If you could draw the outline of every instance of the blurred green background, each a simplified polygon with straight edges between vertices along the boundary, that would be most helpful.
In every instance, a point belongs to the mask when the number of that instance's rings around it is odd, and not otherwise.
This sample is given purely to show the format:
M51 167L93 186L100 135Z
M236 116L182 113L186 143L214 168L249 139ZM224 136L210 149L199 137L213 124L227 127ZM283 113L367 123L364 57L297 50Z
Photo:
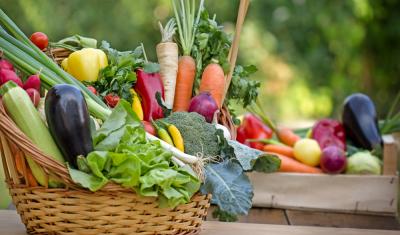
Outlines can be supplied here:
M240 43L239 64L255 64L260 70L251 78L261 81L260 98L265 108L273 118L282 121L336 117L340 116L341 104L346 96L354 92L363 92L371 96L375 102L381 118L385 116L396 94L400 89L400 13L400 0L347 0L343 1L321 0L252 0ZM149 57L155 60L155 46L160 39L157 24L159 20L165 23L172 14L169 0L84 0L1 0L0 6L21 28L28 35L36 31L44 31L53 42L67 36L78 34L108 41L117 49L132 49L144 42ZM238 7L238 0L211 1L205 0L206 6L211 13L215 13L218 21L224 24L227 31L232 33Z

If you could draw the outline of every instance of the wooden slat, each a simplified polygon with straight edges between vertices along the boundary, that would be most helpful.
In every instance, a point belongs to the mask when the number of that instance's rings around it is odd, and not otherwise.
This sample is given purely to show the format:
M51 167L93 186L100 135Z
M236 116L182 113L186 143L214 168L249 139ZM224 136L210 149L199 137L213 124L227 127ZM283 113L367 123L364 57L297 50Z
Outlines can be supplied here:
M400 231L380 230L353 229L345 228L332 228L316 227L296 226L274 225L253 224L231 223L210 222L206 222L203 227L203 231L199 234L204 235L271 235L398 235Z
M396 175L397 173L398 152L398 147L393 136L391 135L386 135L384 137L383 135L384 149L383 157L384 155L383 164L383 174L386 175Z
M310 211L290 210L286 210L287 217L291 225L314 226L334 227L347 228L372 229L396 230L400 230L400 225L394 216L361 215L353 214L337 213L315 212Z
M249 211L248 215L239 217L238 222L245 223L270 224L288 225L288 222L286 218L284 210L279 209L257 208L253 208ZM214 221L218 220L212 217L212 212L214 211L215 207L216 206L212 206L209 210L208 212L207 221Z
M312 174L278 173L269 174L257 173L250 173L249 176L254 188L254 192L253 205L259 207L293 209L304 209L354 213L359 214L394 214L396 210L398 176L378 176L366 175L362 176L352 175L318 175Z

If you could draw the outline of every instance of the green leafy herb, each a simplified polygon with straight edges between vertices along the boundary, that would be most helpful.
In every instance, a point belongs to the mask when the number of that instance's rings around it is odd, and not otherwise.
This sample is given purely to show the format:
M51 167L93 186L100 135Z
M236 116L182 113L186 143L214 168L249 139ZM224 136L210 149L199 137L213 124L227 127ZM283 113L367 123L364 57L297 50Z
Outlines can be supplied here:
M201 14L197 29L195 38L195 42L193 46L191 54L196 60L196 77L193 91L197 91L200 83L202 73L206 66L211 63L214 59L221 65L226 75L229 71L229 67L228 56L230 48L232 41L231 37L223 31L223 26L218 25L214 17L213 19L209 18L208 10L203 10Z
M257 71L257 67L253 65L245 66L237 65L234 71L229 89L227 94L226 101L229 105L231 101L235 100L236 103L241 103L245 109L249 104L255 101L258 96L258 90L260 86L260 81L249 80L249 76Z
M193 90L195 94L198 89L203 71L208 64L218 62L222 67L226 76L229 72L230 67L228 59L229 52L232 42L232 37L223 31L223 27L216 22L215 16L211 19L207 10L203 10L201 14L200 19L196 33L195 42L193 46L191 54L196 60L196 77ZM249 76L257 71L257 67L253 65L245 66L237 65L234 70L231 82L225 100L225 102L229 107L233 102L241 104L244 108L257 99L258 91L261 82L250 80Z
M140 122L134 114L128 102L121 100L112 113L99 130L95 133L94 138L95 151L88 154L85 162L79 165L86 166L90 169L90 173L86 173L75 169L69 169L71 177L75 182L92 191L96 191L100 189L110 181L117 183L124 187L134 190L141 196L147 196L158 197L159 206L172 208L180 204L189 202L191 198L200 188L200 181L190 168L184 167L180 167L171 160L172 154L161 147L160 142L156 141L147 141L145 137L145 131Z
M143 52L140 46L132 51L125 51L121 52L111 48L109 43L103 40L100 48L105 51L109 61L109 65L103 69L100 73L99 79L91 85L95 87L98 92L100 97L103 98L107 95L111 93L117 95L121 98L126 100L131 103L132 101L132 95L130 91L133 85L136 81L136 76L135 69L142 67L146 64L143 56ZM148 70L154 69L155 65L148 65Z

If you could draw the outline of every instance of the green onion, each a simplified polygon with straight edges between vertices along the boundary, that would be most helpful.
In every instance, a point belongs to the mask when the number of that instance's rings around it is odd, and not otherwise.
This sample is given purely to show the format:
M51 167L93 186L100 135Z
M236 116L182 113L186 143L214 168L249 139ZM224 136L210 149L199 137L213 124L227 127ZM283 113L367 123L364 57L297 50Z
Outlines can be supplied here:
M0 23L15 37L13 41L9 41L15 45L16 43L17 39L21 42L33 50L25 48L25 52L29 54L33 51L38 56L33 56L47 67L57 74L66 82L72 84L77 85L82 91L85 95L90 97L97 103L104 108L108 108L101 99L88 90L85 86L70 75L61 68L50 58L31 42L18 27L0 8Z

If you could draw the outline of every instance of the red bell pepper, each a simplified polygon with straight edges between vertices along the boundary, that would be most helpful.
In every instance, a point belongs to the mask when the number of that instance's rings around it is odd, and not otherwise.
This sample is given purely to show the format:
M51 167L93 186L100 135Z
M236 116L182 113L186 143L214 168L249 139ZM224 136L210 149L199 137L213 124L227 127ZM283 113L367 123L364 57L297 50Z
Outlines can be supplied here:
M146 73L141 69L136 70L137 80L134 88L142 100L143 115L144 115L143 119L146 121L150 121L151 119L155 120L164 117L162 108L158 103L156 97L156 92L160 92L162 99L164 99L164 88L159 73Z
M237 132L237 141L241 143L245 144L253 148L262 150L264 145L263 143L257 142L250 142L246 140L251 139L268 139L272 138L273 134L272 130L259 119L256 115L249 113L244 116L242 124L238 127Z

